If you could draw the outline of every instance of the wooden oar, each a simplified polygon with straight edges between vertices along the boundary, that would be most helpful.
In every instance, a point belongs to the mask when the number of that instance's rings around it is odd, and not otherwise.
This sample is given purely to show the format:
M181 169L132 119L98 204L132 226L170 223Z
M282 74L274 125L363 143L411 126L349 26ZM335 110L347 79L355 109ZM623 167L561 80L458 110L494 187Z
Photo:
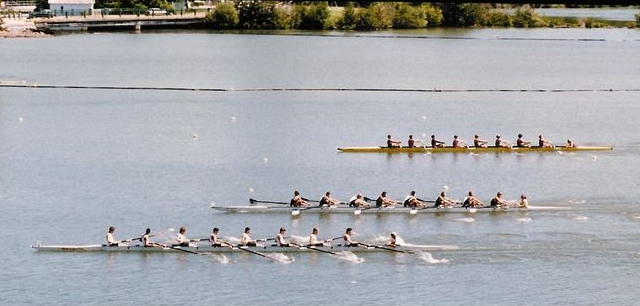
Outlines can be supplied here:
M387 247L381 246L372 245L358 242L357 244L367 246L365 247L370 247L394 252L410 254L414 254L415 252L408 250L399 250Z

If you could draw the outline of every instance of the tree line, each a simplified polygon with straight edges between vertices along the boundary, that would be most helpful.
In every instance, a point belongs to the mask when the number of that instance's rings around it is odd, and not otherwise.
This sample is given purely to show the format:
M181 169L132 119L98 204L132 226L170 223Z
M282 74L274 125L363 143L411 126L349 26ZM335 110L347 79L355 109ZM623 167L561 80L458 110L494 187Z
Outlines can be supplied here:
M604 27L613 25L606 21L591 19L581 19L577 20L542 17L536 14L532 8L527 5L509 8L510 10L498 9L495 5L475 3L428 3L416 4L401 2L394 3L386 2L372 2L365 5L359 5L355 2L348 2L342 7L329 7L328 2L314 2L298 4L286 4L256 0L243 0L236 2L226 2L219 5L206 16L209 27L217 29L292 29L315 30L331 29L354 30L413 29L431 27L471 27L475 26L484 27ZM640 23L640 16L636 23L632 22L624 26L635 26Z

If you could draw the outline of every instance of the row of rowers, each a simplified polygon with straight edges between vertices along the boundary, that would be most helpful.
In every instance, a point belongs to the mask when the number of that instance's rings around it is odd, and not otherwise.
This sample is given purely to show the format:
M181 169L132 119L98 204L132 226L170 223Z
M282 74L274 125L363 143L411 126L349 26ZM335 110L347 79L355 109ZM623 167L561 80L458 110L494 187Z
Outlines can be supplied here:
M500 135L496 135L496 138L494 142L494 147L501 147L510 148L514 146L510 141L503 139ZM452 147L466 148L471 146L466 142L459 138L458 135L453 135ZM524 139L522 134L518 134L515 146L518 147L532 147L532 142ZM481 139L479 135L474 135L473 146L479 148L488 147L489 141ZM402 147L402 141L394 139L389 135L387 135L387 148ZM435 135L431 135L430 143L432 148L445 147L446 143L443 141L436 139ZM542 135L538 135L538 147L554 147L554 144L550 141L544 139ZM418 146L415 144L420 143L424 146L424 141L419 139L414 139L413 135L410 135L406 145L411 148ZM576 145L573 141L569 139L566 144L567 147L576 147Z
M416 191L411 191L402 202L394 200L388 197L386 191L383 191L375 201L375 206L384 208L393 207L397 205L402 205L405 207L422 208L426 208L428 203L434 203L433 207L452 207L459 204L463 207L485 207L487 206L474 195L470 190L464 200L460 201L449 198L443 190L434 201L422 200L416 196ZM320 207L328 207L335 206L340 204L344 205L348 204L350 207L367 208L372 207L370 202L374 202L373 199L366 197L359 193L351 198L348 203L344 203L337 199L331 197L331 193L328 190L323 197L318 202ZM497 192L495 197L490 200L490 207L503 208L509 207L528 208L528 201L526 195L522 194L519 202L512 202L504 199L502 192ZM290 207L311 207L310 200L302 197L298 191L294 191L294 196L290 201Z
M329 246L335 240L343 239L343 246L359 246L360 244L351 239L352 232L352 228L347 228L342 236L324 240L319 240L317 236L319 232L317 228L313 228L308 240L308 244L303 245L287 241L285 235L286 229L281 227L277 235L273 238L255 239L251 238L251 229L246 226L240 240L239 244L235 245L227 241L224 241L219 237L220 231L217 227L213 228L211 235L207 238L202 238L190 239L186 237L186 227L181 227L171 246L174 247L181 246L185 247L196 246L194 243L205 241L209 241L213 247L219 247L258 246L259 242L275 241L276 246L284 247L295 246ZM151 241L151 229L147 228L144 235L139 238L123 240L119 240L115 239L115 227L110 226L106 235L106 241L108 246L118 246L123 245L134 240L139 240L144 247L167 247L165 245ZM396 232L391 232L390 239L386 245L392 247L396 247Z

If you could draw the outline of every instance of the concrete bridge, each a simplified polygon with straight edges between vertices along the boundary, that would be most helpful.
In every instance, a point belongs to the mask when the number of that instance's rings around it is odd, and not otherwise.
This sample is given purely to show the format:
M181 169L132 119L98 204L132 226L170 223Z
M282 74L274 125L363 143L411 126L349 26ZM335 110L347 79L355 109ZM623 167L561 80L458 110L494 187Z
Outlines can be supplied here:
M198 11L172 15L158 16L136 15L104 15L97 14L85 16L59 16L48 18L34 18L35 27L39 30L52 32L67 31L78 31L123 30L139 31L146 28L153 29L164 28L197 27L202 27L205 22L206 11Z

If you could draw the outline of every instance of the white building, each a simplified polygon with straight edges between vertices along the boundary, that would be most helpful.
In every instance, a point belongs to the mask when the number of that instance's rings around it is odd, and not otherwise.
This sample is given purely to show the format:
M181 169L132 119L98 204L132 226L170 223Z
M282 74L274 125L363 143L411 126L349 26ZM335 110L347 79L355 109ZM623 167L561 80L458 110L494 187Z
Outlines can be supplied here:
M92 15L95 0L47 0L50 6L50 10L57 16L74 16L81 15L84 13L88 15Z

